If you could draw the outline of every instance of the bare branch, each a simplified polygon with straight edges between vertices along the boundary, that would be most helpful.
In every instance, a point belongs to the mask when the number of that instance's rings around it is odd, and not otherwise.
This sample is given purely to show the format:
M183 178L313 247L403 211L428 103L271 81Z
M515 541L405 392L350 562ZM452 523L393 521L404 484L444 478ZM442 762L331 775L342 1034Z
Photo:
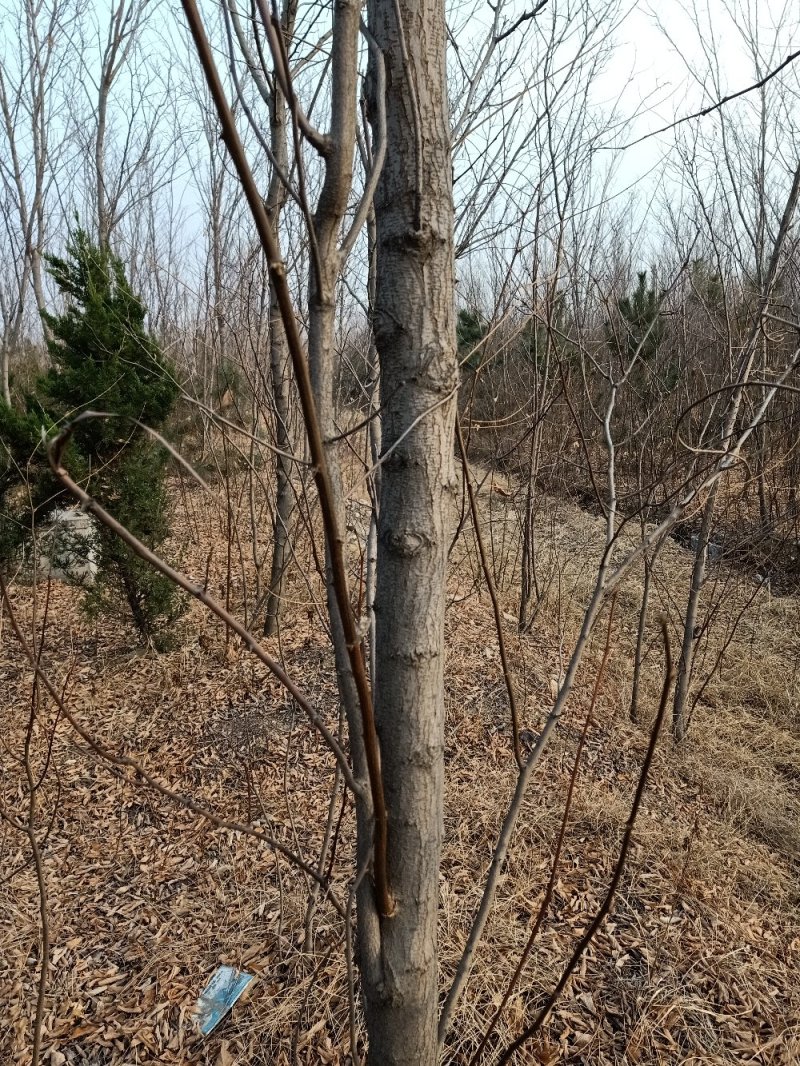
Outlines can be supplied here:
M515 33L518 28L525 23L534 18L546 7L548 0L539 0L539 3L531 11L523 13L513 22L511 26L494 36L494 43L497 44ZM494 6L490 3L490 7Z
M688 122L704 117L720 109L727 104L732 101L764 87L782 71L800 57L800 50L796 50L788 55L779 65L758 81L742 89L725 96L714 103L700 110L680 118L660 128L645 134L640 137L621 146L607 145L599 145L598 150L608 150L623 151L639 144L653 137L658 136Z
M618 858L605 899L577 946L556 987L533 1023L503 1052L498 1061L498 1066L507 1063L539 1030L563 991L586 949L591 942L610 909L613 897L623 873L635 824L643 796L658 738L665 714L675 672L671 652L667 622L663 618L661 624L665 658L665 671L659 707L651 732L650 739L623 837Z

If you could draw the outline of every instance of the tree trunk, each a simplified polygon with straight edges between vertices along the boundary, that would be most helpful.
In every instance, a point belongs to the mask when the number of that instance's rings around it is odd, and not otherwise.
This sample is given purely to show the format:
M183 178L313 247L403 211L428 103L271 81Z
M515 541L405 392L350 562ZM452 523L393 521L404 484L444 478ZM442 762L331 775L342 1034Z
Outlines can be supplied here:
M522 535L521 586L518 621L519 632L526 633L530 620L530 599L535 594L538 602L540 597L537 574L535 531L534 497L537 477L539 452L537 439L541 428L540 423L531 435L527 474L527 483L525 493L525 508Z
M629 715L632 722L639 723L639 694L644 642L646 631L649 605L652 565L649 557L645 552L644 559L644 578L642 598L639 614L634 660L631 700Z
M11 405L10 382L10 353L8 345L4 337L0 346L0 389L4 403L9 406Z
M377 261L375 336L381 372L383 466L381 473L378 544L375 713L381 748L388 823L389 879L398 908L395 916L381 921L380 954L360 952L371 1065L433 1066L437 1059L437 903L442 829L444 616L446 564L456 492L453 445L457 378L454 303L452 171L445 71L446 32L442 0L370 0L370 27L387 62L387 155L376 195Z
M97 124L94 149L95 153L96 205L98 245L103 250L108 249L111 229L111 221L109 216L106 183L105 158L105 146L108 98L111 86L110 71L104 70L101 81L98 101Z
M289 530L294 508L294 495L292 481L292 461L279 453L276 457L276 507L273 528L273 546L264 632L267 637L278 631L284 583L290 547ZM291 365L275 285L270 281L270 358L272 394L276 425L276 443L283 452L292 452L299 444L291 422ZM270 134L271 148L278 165L284 172L288 171L287 119L286 102L276 80L270 99ZM288 195L277 169L273 166L266 204L277 242L279 238L279 220ZM296 3L285 4L283 19L283 32L288 37L293 33Z
M677 741L684 739L687 730L686 707L694 659L699 604L707 568L708 546L713 525L719 481L711 488L703 508L703 516L698 538L684 623L682 646L673 705L673 731ZM798 164L762 288L760 304L741 354L735 378L735 387L728 402L724 417L721 444L726 453L732 446L734 430L743 400L745 388L750 379L763 326L763 322L778 275L781 254L800 194L800 164Z
M715 510L717 487L716 483L712 488L704 507L703 517L696 545L690 588L684 622L683 638L673 705L673 732L676 740L680 741L685 738L687 726L686 717L686 707L693 666L697 635L700 598L705 581L708 555L708 547Z
M7 404L11 403L10 383L11 363L12 356L18 356L23 329L27 291L30 279L31 262L30 257L26 255L23 264L18 292L17 304L9 327L3 340L3 348L2 383L4 399Z
M276 507L273 528L273 542L271 566L264 630L264 635L271 636L277 632L280 618L284 579L289 555L289 531L294 508L291 460L279 453L276 457ZM291 408L290 403L290 366L283 327L273 288L271 284L270 335L271 381L276 424L276 443L283 452L292 451L294 438L290 431Z

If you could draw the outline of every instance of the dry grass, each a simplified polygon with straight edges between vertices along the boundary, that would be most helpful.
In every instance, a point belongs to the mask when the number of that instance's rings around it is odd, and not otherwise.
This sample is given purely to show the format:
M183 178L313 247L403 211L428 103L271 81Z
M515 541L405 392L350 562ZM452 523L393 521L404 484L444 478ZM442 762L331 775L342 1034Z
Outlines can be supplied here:
M635 846L612 912L526 1062L791 1064L800 1061L796 871L800 806L797 599L770 599L764 592L745 618L695 712L689 741L678 751L662 736L635 836ZM53 815L45 849L53 961L45 1018L45 1060L56 1064L291 1063L349 1062L346 978L338 917L322 904L316 916L313 952L302 953L306 881L262 844L222 832L115 775L61 721L57 728L39 832ZM81 615L75 590L56 587L44 660L91 733L133 754L177 787L232 817L254 820L311 857L318 848L333 776L331 759L262 668L237 651L195 604L184 619L180 647L159 657L130 652L130 636L121 624L94 630ZM446 991L478 901L492 847L514 780L505 695L488 600L480 594L474 551L468 534L455 554L447 623L448 648L445 847L441 880L441 987ZM648 735L626 719L639 590L637 574L619 595L612 657L582 760L554 898L525 975L498 1028L496 1047L506 1044L543 1001L603 897L614 863ZM602 650L592 647L565 718L531 789L467 995L448 1043L447 1062L465 1063L511 976L546 882L577 742ZM603 535L598 520L556 500L543 500L539 519L544 602L529 636L515 634L512 578L519 540L509 499L498 493L483 493L488 539L494 545L526 728L539 729L578 627ZM0 827L0 1062L27 1063L38 966L38 897L23 835ZM338 721L332 662L314 613L319 587L293 572L283 640L270 643L331 723ZM26 810L17 756L32 680L5 623L0 652L4 736L2 799L14 811ZM192 1035L191 1008L210 971L222 960L247 967L260 976L251 997L204 1043ZM178 520L198 534L181 542L187 567L201 575L222 528L213 514L201 519L192 493L177 505ZM659 565L654 608L675 620L687 588L689 555L669 544ZM733 580L708 640L707 662L752 588ZM342 895L351 875L353 817L348 805L333 879ZM641 707L652 714L661 677L657 646L646 663ZM33 591L16 587L14 604L30 633ZM220 589L226 578L221 549L211 561L211 588ZM43 720L55 721L53 708L42 703Z

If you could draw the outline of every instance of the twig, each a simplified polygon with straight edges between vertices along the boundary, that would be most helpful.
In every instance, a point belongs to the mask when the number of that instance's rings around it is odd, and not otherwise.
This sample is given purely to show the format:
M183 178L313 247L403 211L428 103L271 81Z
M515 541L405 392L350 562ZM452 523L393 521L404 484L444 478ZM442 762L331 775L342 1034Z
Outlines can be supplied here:
M512 741L515 760L520 771L524 765L519 738L520 724L513 676L507 659L501 613L496 590L485 548L475 496L460 419L457 412L456 417L456 434L461 457L475 536L485 580L492 605L504 680L507 692L512 723Z
M800 49L788 55L779 65L758 81L742 89L725 96L714 103L698 111L682 117L663 127L647 133L636 139L621 146L605 145L599 146L600 150L607 150L612 149L622 151L637 145L650 138L657 136L695 119L704 117L720 109L726 104L761 88L774 78L784 69L800 57Z
M511 35L524 23L534 18L546 7L548 0L539 0L539 2L531 11L521 14L511 26L493 37L494 44L498 44ZM490 3L490 7L494 6Z
M539 1030L566 986L587 947L591 942L610 909L613 897L624 869L636 820L646 784L661 726L665 715L674 676L674 669L666 619L662 618L661 623L665 657L665 676L658 711L653 725L649 742L620 849L619 855L605 899L577 946L558 983L537 1017L503 1053L498 1060L498 1066L504 1066Z
M337 801L340 778L340 772L337 764L334 774L333 786L331 792L322 843L319 853L317 864L318 873L322 876L328 861L328 856L331 845L338 805ZM313 944L313 921L317 902L319 885L315 883L310 890L304 921L304 937L303 950L307 953L311 952ZM339 736L342 734L342 721L344 710L341 706L340 715ZM347 793L344 789L345 798Z
M306 140L324 157L330 153L331 149L330 139L314 127L297 100L291 80L280 21L272 16L266 6L264 0L257 0L257 4L275 67L275 76L282 93L289 103L295 121ZM189 21L192 34L198 44L195 26L190 15L190 5L194 10L194 14L204 36L194 0L184 1L183 7ZM200 56L205 70L206 66L204 56ZM214 62L209 51L209 58Z
M470 1061L469 1066L476 1066L516 986L530 955L539 930L549 908L555 884L579 766L589 728L591 724L602 680L610 653L613 617L617 597L611 600L605 646L601 662L596 677L591 702L578 743L568 788L564 810L551 867L550 875L540 907L529 937L519 961L500 1003L475 1053Z
M353 1066L361 1066L361 1058L358 1052L358 1039L356 1020L356 992L355 965L353 945L353 911L358 890L363 879L367 872L367 863L365 860L357 872L350 889L345 910L345 949L348 984L348 1017L351 1045L351 1058ZM366 855L370 854L367 848Z
M485 879L481 901L469 932L468 938L440 1016L438 1039L441 1048L472 970L477 949L487 924L518 818L532 777L553 732L560 721L571 691L594 625L602 609L607 590L607 549L599 568L597 580L591 600L585 612L581 629L554 704L543 726L535 745L518 777L494 850L490 866Z
M180 806L204 818L217 828L238 832L258 840L279 852L292 864L319 883L339 916L344 917L343 908L334 895L330 885L326 879L320 877L315 868L305 862L277 839L250 825L222 818L189 797L176 792L163 784L134 759L129 756L114 753L93 737L71 712L43 669L38 663L19 626L3 577L0 572L0 596L6 605L12 630L31 666L66 719L86 744L103 760L115 766L132 770L136 778L123 778L132 785L138 780L159 794Z

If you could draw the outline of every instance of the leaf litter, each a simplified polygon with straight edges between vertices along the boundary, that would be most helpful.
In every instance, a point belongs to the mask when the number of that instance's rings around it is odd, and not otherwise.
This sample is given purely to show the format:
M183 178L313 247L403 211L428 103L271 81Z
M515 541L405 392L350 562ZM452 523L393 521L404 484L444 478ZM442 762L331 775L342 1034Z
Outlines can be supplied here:
M310 950L303 950L308 886L305 877L260 842L223 830L153 794L98 760L42 699L39 746L54 728L52 762L40 801L52 962L43 1023L43 1062L57 1065L350 1063L347 981L338 916L321 901L315 911ZM800 1058L796 853L786 826L795 821L800 760L797 738L796 646L785 634L798 602L787 597L760 606L710 689L687 745L677 750L662 736L634 839L634 849L611 912L525 1060L532 1063L796 1063ZM193 604L183 622L180 646L159 656L131 651L129 631L118 621L97 628L81 614L75 589L54 585L44 660L71 707L96 738L135 757L168 784L227 817L256 824L315 862L334 778L333 759L275 682ZM448 625L445 845L440 883L441 988L446 989L463 947L514 777L506 704L488 602L477 590L473 557L467 543L454 558ZM500 1050L535 1015L602 899L614 864L647 734L626 719L636 593L621 609L611 663L579 768L579 781L550 912L490 1046ZM446 1045L445 1061L466 1064L506 987L544 891L577 741L601 648L594 648L527 801L468 990ZM540 729L578 619L600 534L596 519L555 501L562 521L551 551L562 575L561 599L544 604L529 635L516 634L513 589L501 589L509 650L522 695L527 730ZM0 1062L29 1063L40 949L37 884L24 837L0 824ZM280 653L333 729L339 720L332 658L309 603L309 585L293 574ZM27 808L18 757L30 702L31 674L5 624L0 649L4 807L19 815ZM197 996L220 964L256 974L253 992L204 1040L191 1017ZM345 805L332 881L343 899L352 874L353 811ZM672 546L660 564L678 599L689 565L687 552ZM216 532L209 521L186 563L202 574ZM15 585L12 602L30 632L33 590ZM660 677L656 661L643 678L643 706L652 708ZM218 563L209 570L212 583L223 586L227 575ZM508 521L493 498L488 522Z

